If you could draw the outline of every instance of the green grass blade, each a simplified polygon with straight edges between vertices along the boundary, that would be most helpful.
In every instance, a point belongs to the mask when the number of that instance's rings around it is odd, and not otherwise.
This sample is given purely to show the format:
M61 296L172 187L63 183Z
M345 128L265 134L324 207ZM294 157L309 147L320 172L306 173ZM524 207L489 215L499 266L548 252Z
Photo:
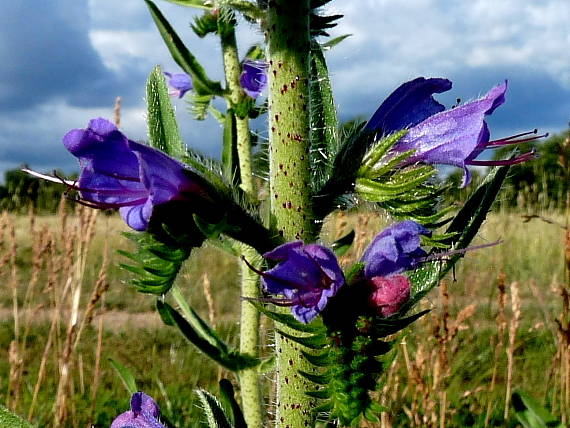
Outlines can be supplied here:
M125 387L128 393L132 395L138 391L135 378L131 371L126 367L121 364L117 361L111 358L108 359L110 363L115 370L119 376Z

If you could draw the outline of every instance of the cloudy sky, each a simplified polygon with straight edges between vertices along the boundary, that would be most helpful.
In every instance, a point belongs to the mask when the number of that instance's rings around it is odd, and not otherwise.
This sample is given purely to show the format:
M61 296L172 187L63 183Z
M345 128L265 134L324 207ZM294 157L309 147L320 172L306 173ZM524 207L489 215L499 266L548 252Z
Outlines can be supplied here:
M482 95L491 87L507 78L510 84L506 104L495 112L490 121L493 136L500 137L537 127L544 131L561 132L570 120L570 4L567 0L354 0L334 0L328 8L330 12L346 15L332 35L353 34L327 54L340 115L344 120L359 115L368 117L389 93L402 82L418 76L447 77L454 81L454 89L438 98L449 107L458 97L465 101ZM61 138L68 129L84 127L90 118L101 116L111 118L114 98L121 95L123 101L123 130L131 139L144 140L146 135L144 93L145 78L156 63L173 72L176 68L153 25L142 0L17 0L3 3L0 21L0 173L25 163L36 169L45 171L58 167L68 171L76 169L76 162L62 147ZM158 0L159 6L213 78L221 78L221 52L214 38L198 39L188 27L194 11ZM195 122L187 115L185 102L176 100L176 106L186 143L210 155L217 156L221 131L215 121ZM243 53L251 43L262 41L261 33L246 23L242 23L239 33L240 48Z

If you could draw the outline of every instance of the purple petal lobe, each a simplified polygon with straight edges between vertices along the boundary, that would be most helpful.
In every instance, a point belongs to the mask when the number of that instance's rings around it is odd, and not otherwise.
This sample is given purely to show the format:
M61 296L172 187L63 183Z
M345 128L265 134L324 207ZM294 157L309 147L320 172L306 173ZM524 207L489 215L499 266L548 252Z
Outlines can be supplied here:
M333 252L327 248L316 244L305 245L300 241L294 241L282 245L263 255L266 259L279 262L274 268L267 271L262 275L262 284L267 292L274 294L282 294L291 302L292 312L295 318L301 322L306 323L310 322L326 307L328 300L335 295L344 282L343 273Z
M481 151L481 146L488 141L488 130L484 121L484 117L492 112L505 101L506 82L492 89L483 97L453 109L435 114L412 128L407 133L392 149L396 152L401 152L413 149L414 153L405 163L423 162L430 164L445 164L465 168L466 161L472 158Z
M439 78L427 78L420 77L403 84L394 91L380 106L366 125L366 129L386 135L415 125L423 121L429 117L442 111L446 108L431 96L435 93L441 93L450 90L452 85L450 80Z
M370 279L374 277L384 277L400 273L413 268L417 265L419 259L427 255L421 247L420 235L430 236L431 232L419 224L411 220L407 220L393 225L385 229L375 237L362 256L361 261L365 263L364 274L365 278Z
M123 413L116 418L112 423L110 428L166 428L163 424L159 422L160 411L157 405L151 397L141 392L136 392L131 398L131 410Z
M258 61L246 60L242 66L242 72L240 76L240 84L246 94L253 98L259 97L267 85L267 74L268 64L264 61L256 60Z
M188 74L184 73L175 73L163 72L169 78L168 82L169 86L174 89L174 93L178 98L182 98L186 92L190 91L193 87L192 80Z

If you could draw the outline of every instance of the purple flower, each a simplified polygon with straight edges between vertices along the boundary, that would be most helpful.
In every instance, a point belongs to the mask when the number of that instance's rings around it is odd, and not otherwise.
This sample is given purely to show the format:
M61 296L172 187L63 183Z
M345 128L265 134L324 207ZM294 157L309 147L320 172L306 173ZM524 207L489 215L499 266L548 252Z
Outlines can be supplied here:
M260 96L262 92L267 85L267 72L268 66L267 62L260 60L245 60L242 65L242 72L240 78L240 84L246 94L255 99Z
M508 165L523 162L535 156L533 152L526 153L509 160L489 161L480 161L474 160L484 149L510 144L514 144L534 140L541 137L519 138L532 133L521 134L490 142L490 133L484 117L493 113L495 109L504 103L507 82L494 87L483 97L451 109L447 110L433 98L432 94L448 91L451 87L451 82L446 79L433 78L427 79L421 77L401 85L385 100L372 117L366 126L367 130L383 135L407 128L409 132L392 148L393 152L415 151L411 157L406 160L405 164L420 162L431 164L442 164L460 167L464 170L463 187L469 183L470 175L466 165Z
M169 86L173 88L173 90L170 95L180 98L184 96L186 92L190 91L193 87L192 80L188 74L184 73L177 73L163 72L169 78L168 82Z
M362 256L361 260L364 264L364 279L370 288L369 303L378 314L386 317L395 314L410 297L410 281L402 273L408 270L415 268L418 264L427 254L421 247L420 235L430 236L431 232L416 222L407 220L388 227L375 237Z
M70 187L80 192L80 202L92 207L105 209L118 208L122 217L131 228L139 231L146 230L155 206L174 201L202 202L211 201L201 178L187 166L157 150L130 140L116 128L114 124L102 118L90 120L87 129L76 129L69 132L63 138L64 146L79 159L81 171L78 181Z
M427 255L421 247L420 235L431 236L431 231L430 231L414 221L406 220L388 227L377 235L365 251L361 259L365 265L364 272L364 278L369 279L380 276L384 277L400 273L415 268L421 258Z
M262 276L262 285L268 293L285 295L285 299L269 299L269 301L286 306L291 306L294 317L301 322L308 323L314 319L325 307L329 299L334 296L344 283L343 273L333 252L327 248L316 244L305 245L300 241L294 241L282 245L263 255L266 259L279 263L275 267L265 272L259 272Z
M141 392L137 392L132 395L130 404L131 410L125 412L118 416L112 423L110 428L165 428L165 426L159 422L160 411L158 406L151 397Z

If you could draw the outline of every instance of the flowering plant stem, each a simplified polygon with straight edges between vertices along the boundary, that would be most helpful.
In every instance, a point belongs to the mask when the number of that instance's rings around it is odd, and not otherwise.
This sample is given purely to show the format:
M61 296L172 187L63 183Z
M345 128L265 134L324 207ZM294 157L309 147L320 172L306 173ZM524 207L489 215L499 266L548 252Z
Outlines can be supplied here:
M241 88L239 79L241 71L234 28L225 31L221 36L221 43L226 80L228 110L232 108L246 96ZM262 397L258 371L256 367L242 370L239 374L243 412L247 425L251 428L261 428L263 424L262 407ZM253 196L253 184L251 162L251 144L249 124L249 118L236 117L236 132L237 148L240 176L240 186L249 196ZM244 299L241 302L240 327L240 352L255 357L259 357L259 333L260 315L256 308L248 301ZM242 297L253 298L259 298L258 275L249 268L244 262L240 259L240 271L241 293ZM241 255L252 264L259 265L260 261L259 254L251 247L244 245L239 245Z
M267 59L269 63L269 93L270 193L272 215L276 228L286 241L302 239L306 242L314 242L317 233L311 200L309 153L309 76L310 54L309 21L309 0L290 1L286 0L276 0L269 3L266 31L267 37ZM304 393L312 388L308 381L300 375L299 371L314 373L314 367L304 358L302 351L309 351L276 333L276 359L277 405L275 422L277 427L301 428L314 425L314 400ZM288 328L283 325L277 325L277 329L287 332Z

